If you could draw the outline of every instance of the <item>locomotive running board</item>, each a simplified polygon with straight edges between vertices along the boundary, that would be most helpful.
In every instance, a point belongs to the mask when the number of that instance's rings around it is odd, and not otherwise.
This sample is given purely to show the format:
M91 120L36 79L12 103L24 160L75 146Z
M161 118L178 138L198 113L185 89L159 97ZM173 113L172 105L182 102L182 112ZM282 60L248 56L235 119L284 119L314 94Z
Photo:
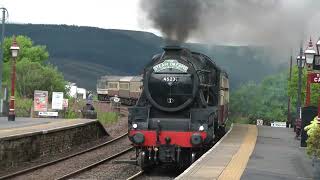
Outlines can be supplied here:
M112 162L115 164L119 164L124 163L128 164L137 165L138 163L137 159L132 159L128 160L125 159L121 160L117 160Z

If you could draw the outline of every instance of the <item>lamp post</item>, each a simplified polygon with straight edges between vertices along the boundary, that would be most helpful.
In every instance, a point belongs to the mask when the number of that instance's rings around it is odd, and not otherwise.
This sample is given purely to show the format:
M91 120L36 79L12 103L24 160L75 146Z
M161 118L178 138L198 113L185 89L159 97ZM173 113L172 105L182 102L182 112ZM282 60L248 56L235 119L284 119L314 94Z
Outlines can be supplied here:
M302 69L303 69L305 64L306 58L303 54L302 44L300 48L300 53L298 57L297 58L297 64L299 72L298 73L298 92L297 109L297 115L296 124L296 128L297 138L300 135L302 114L301 109L301 97L302 75Z
M313 45L311 37L307 48L305 51L305 54L307 66L307 71L308 71L307 75L307 79L306 94L306 98L305 105L307 108L310 104L311 94L310 86L311 82L310 77L311 72L313 69L313 64L314 58L316 54L316 50L315 52Z
M10 48L12 55L12 67L11 84L11 90L10 103L9 110L8 121L15 121L15 104L14 106L15 100L15 95L14 97L15 88L16 70L16 59L18 55L19 49L20 49L16 41L15 35L13 38L13 42L11 47Z

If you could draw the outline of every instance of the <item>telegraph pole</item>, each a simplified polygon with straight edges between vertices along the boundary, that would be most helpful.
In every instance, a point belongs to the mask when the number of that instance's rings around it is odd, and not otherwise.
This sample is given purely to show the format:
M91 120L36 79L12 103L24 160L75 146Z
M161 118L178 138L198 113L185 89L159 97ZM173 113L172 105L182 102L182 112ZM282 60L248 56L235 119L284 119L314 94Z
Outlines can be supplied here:
M1 43L1 52L0 69L0 110L3 114L3 106L2 89L2 78L3 70L4 54L4 41L5 29L6 13L8 14L8 12L6 8L2 7L0 8L2 11L2 26Z
M292 126L291 115L291 98L292 97L288 96L288 108L287 121L289 124L289 121ZM291 82L292 72L292 60L293 58L291 54L290 60L289 73L289 82Z

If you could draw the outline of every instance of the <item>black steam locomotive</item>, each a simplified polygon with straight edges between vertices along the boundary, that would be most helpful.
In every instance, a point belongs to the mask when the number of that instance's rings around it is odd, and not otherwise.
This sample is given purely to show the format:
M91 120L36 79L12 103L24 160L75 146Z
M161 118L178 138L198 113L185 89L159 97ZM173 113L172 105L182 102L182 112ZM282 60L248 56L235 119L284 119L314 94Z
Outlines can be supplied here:
M206 150L212 146L214 142L225 134L225 123L227 119L229 96L229 90L228 75L219 69L211 59L205 55L200 53L192 52L188 49L179 47L165 47L164 52L153 57L152 61L145 67L143 78L143 91L136 105L129 109L128 126L129 138L136 148L137 162L143 169L154 164L175 164L183 167L189 165L202 155Z

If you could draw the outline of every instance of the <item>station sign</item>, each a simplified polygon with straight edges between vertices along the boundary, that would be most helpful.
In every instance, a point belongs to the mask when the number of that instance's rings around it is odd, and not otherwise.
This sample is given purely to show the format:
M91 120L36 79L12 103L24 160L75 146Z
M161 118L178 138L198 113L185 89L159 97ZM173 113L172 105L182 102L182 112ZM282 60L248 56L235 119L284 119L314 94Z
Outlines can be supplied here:
M262 126L263 124L263 120L259 119L257 119L257 123L256 121L257 126Z
M48 117L52 116L57 117L58 116L58 112L39 112L39 116L43 116Z
M44 91L36 90L34 92L34 111L40 111L44 112L47 111L48 101L48 91Z
M63 108L68 108L68 99L63 99Z
M63 104L64 100L63 96L63 92L53 92L52 95L52 109L57 110L62 110L63 108Z
M286 128L286 122L273 122L272 124L271 122L271 127L275 127Z
M310 73L309 75L309 79L311 82L312 83L320 83L320 73Z

